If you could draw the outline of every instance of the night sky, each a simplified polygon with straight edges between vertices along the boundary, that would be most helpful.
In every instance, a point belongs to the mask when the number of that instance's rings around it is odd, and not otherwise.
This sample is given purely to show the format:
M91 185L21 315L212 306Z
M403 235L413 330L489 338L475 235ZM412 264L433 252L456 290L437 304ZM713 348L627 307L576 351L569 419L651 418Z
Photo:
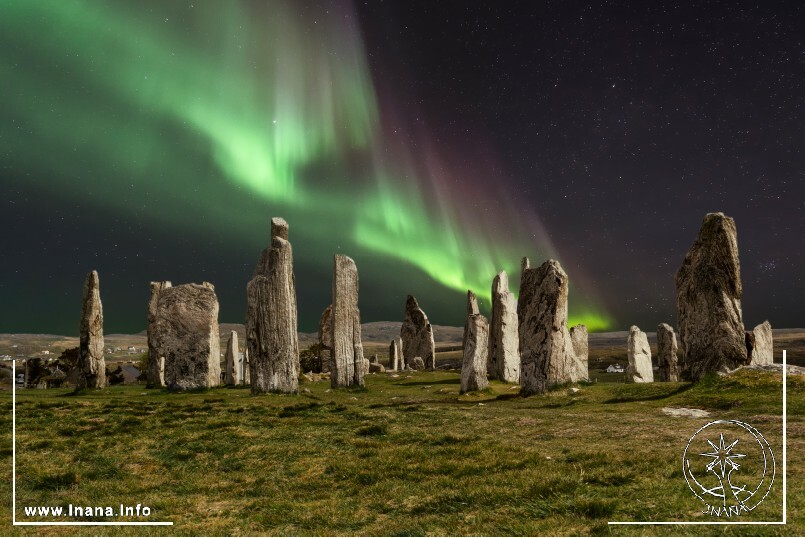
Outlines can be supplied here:
M246 286L261 251L269 242L269 217L282 215L290 223L301 331L315 331L321 311L330 303L333 253L353 256L360 272L362 321L401 320L406 294L414 293L434 324L463 325L466 289L476 291L487 313L492 277L505 268L516 293L522 255L536 265L556 257L570 276L570 323L585 322L592 330L623 330L633 323L647 330L676 319L673 277L707 212L722 211L736 219L744 287L744 322L750 327L768 318L775 327L804 327L805 179L802 151L805 134L805 10L801 2L521 2L342 2L260 1L42 2L0 1L0 224L3 246L0 267L0 332L77 334L84 276L91 269L99 270L107 333L144 330L150 280L215 283L221 307L220 322L243 323Z

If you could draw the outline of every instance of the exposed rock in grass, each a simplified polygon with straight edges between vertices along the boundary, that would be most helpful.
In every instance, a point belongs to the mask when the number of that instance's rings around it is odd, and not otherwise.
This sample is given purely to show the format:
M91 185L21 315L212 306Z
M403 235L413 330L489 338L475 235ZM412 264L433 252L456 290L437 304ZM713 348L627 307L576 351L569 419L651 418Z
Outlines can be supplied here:
M360 313L358 307L358 297L359 281L356 263L350 258L343 255L335 255L334 263L332 317L332 327L333 349L331 368L331 384L333 388L364 385L364 375L369 371L369 361L364 359L361 338Z
M677 382L680 380L679 371L679 366L677 352L678 348L676 336L673 327L665 323L661 323L657 328L658 364L659 368L658 373L658 380L668 382Z
M487 364L489 377L493 379L498 379L507 383L518 383L520 378L520 361L517 312L517 301L509 289L508 278L506 271L501 271L494 277L492 285L492 306L489 333L488 358Z
M419 306L415 297L409 295L406 302L404 320L400 331L400 335L403 345L403 355L407 365L414 357L421 357L427 369L435 369L435 345L432 327L427 316Z
M683 417L704 418L710 416L710 412L701 409L687 408L676 408L666 407L661 409L662 413L669 416L678 417Z
M627 342L627 349L628 365L626 371L626 383L646 383L653 382L653 372L651 358L651 352L647 337L648 336L636 326L631 326L629 336Z
M677 308L679 328L679 342L683 357L683 368L695 382L705 374L733 369L747 362L747 353L741 307L742 288L735 221L721 213L711 213L706 216L696 239L687 254L675 277L677 292Z
M80 324L79 351L77 363L79 374L77 378L78 388L94 388L98 389L106 387L106 369L104 355L103 314L99 288L99 279L97 271L92 271L87 274L83 291L82 310Z

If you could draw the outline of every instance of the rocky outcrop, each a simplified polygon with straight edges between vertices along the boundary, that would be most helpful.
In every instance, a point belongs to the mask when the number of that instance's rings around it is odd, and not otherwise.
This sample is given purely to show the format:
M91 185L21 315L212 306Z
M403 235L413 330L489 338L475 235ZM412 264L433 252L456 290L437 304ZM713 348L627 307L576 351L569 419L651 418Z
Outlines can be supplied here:
M626 383L646 383L653 382L653 372L651 358L651 352L647 337L648 336L636 326L631 326L629 335L627 341L627 351L628 365L626 371Z
M487 363L489 377L509 383L519 383L520 373L520 362L517 309L517 302L514 296L509 290L508 277L506 271L500 271L493 280L492 287L492 306L489 333L489 354Z
M721 213L711 213L706 216L696 239L675 276L680 347L682 352L684 369L694 381L711 372L725 372L748 362L741 308L742 288L738 252L736 227L733 219Z
M464 345L460 389L461 393L483 390L488 387L486 365L487 367L489 326L486 318L480 314L475 313L468 315Z
M421 357L427 369L435 369L435 345L432 327L427 316L419 306L415 298L409 294L406 303L404 320L401 327L400 335L403 345L403 355L407 364L415 357Z
M329 305L324 311L320 319L318 331L319 354L320 372L330 372L331 366L333 344L332 325L332 305Z
M364 376L369 370L368 360L364 359L361 337L360 312L358 306L359 279L356 264L351 258L343 255L335 255L334 261L332 316L332 330L333 348L331 366L331 386L335 388L355 386L364 386Z
M106 368L104 354L103 314L99 288L99 279L97 271L92 270L86 277L83 292L82 310L80 324L80 338L77 365L78 372L77 381L78 388L93 388L98 389L106 387Z
M552 386L571 381L574 368L573 346L567 326L568 306L568 278L558 261L549 260L537 268L530 268L524 258L522 278L517 309L519 325L519 335L521 363L520 378L521 394L528 395L544 393Z
M221 377L218 317L219 307L213 284L205 282L201 284L188 284L172 287L152 284L152 303L149 307L149 319L153 308L153 323L149 323L148 337L149 357L157 357L157 370L164 360L164 385L172 389L183 390L214 387L220 384Z
M152 334L155 328L158 300L159 294L162 290L172 287L171 281L150 282L150 298L148 307L147 324L148 355L147 382L150 387L164 387L165 383L164 379L165 359L153 345L156 341Z
M230 336L227 343L227 347L225 355L225 365L224 382L228 385L235 385L239 384L241 377L240 370L241 366L239 358L238 339L237 331L231 331Z
M389 349L389 369L392 371L399 371L405 368L401 368L401 354L398 345L398 338L391 341Z
M658 364L658 380L665 382L680 382L679 362L677 354L678 346L676 336L673 327L665 323L661 323L657 328Z
M580 324L570 328L570 336L573 352L573 367L571 373L571 381L575 383L581 381L589 381L588 359L589 347L587 326Z
M747 332L746 337L747 349L749 365L756 366L770 365L774 363L773 356L773 346L772 327L768 321L765 321L761 324L757 325L751 333Z
M294 393L298 392L299 356L297 326L297 311L292 249L288 236L288 225L282 218L273 218L271 224L272 238L270 247L262 253L254 276L247 286L246 336L249 347L251 393L277 392L284 393Z

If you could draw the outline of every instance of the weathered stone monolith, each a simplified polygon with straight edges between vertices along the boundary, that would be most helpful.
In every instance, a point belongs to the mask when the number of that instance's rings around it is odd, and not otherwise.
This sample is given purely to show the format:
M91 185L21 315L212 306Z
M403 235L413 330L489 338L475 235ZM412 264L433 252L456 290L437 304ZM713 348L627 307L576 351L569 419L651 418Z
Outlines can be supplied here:
M149 306L149 320L153 309L153 323L149 323L148 337L149 357L156 357L154 370L157 376L164 360L164 385L172 389L182 390L213 387L220 384L221 377L218 317L219 306L213 285L207 282L200 284L186 284L173 287L152 282L152 302Z
M469 327L469 322L470 316L480 313L476 295L471 290L467 290L467 297L465 323L462 342L463 342L463 346L466 345L466 340L468 335Z
M636 326L631 326L629 335L627 341L627 351L628 365L626 371L626 383L646 383L653 382L653 372L651 358L651 352L647 337L648 336Z
M506 271L500 271L493 280L491 293L492 301L492 308L489 332L488 359L487 363L489 377L509 383L519 383L520 373L520 363L517 308L517 302L514 296L509 290L508 277Z
M155 347L156 341L152 334L155 329L159 293L163 290L172 287L171 281L150 282L150 296L148 308L147 324L148 357L147 378L147 382L150 387L164 387L165 383L164 379L165 357L159 354L159 350Z
M483 390L488 387L486 365L487 367L489 326L486 318L480 314L476 313L468 315L467 324L467 331L464 344L460 389L461 393Z
M398 348L397 339L391 341L389 349L389 369L392 371L396 371L401 370L400 365L400 353Z
M537 268L529 268L525 258L517 309L519 325L519 335L521 362L520 378L521 394L528 395L545 393L551 386L570 382L574 363L573 347L567 326L568 292L568 278L558 261L549 260Z
M679 373L679 362L677 354L678 346L676 336L673 327L665 323L661 323L657 328L658 364L658 380L666 382L677 382L680 380Z
M423 370L426 368L424 362L422 358L417 356L417 357L412 358L409 362L409 368L412 370Z
M581 381L589 381L588 358L589 347L587 326L579 324L570 329L570 336L573 352L573 367L571 371L571 381L575 383Z
M320 372L330 372L331 366L333 344L332 325L332 305L329 305L323 312L320 319L318 331L319 354Z
M252 279L247 286L246 336L249 347L251 393L278 392L295 394L298 390L299 356L297 326L297 310L292 248L288 239L288 225L282 218L273 218L271 222L272 245L263 251Z
M761 324L757 325L751 333L747 333L747 348L749 365L766 365L773 364L773 346L772 327L768 321L765 321Z
M235 385L239 383L241 379L240 370L241 366L239 358L238 339L237 331L231 331L227 344L227 347L225 355L225 384L230 385Z
M241 372L241 382L246 385L250 385L250 368L249 349L248 339L244 348Z
M359 280L356 264L351 258L343 255L335 255L334 260L332 318L332 332L333 346L331 366L331 386L334 388L364 385L364 375L368 372L369 361L364 358L361 337L360 313L358 306Z
M415 357L420 357L424 362L426 369L435 369L435 345L432 327L427 316L418 304L415 297L408 295L405 307L405 316L401 328L400 335L403 345L403 354L407 364Z
M683 355L683 368L694 382L709 372L725 372L747 363L747 353L741 307L742 288L738 252L736 227L733 219L721 213L711 213L706 216L696 239L675 276L680 350Z
M106 370L104 354L103 314L99 288L99 279L97 271L92 270L87 276L84 284L80 330L79 352L77 364L78 371L77 382L78 388L92 388L98 389L106 387Z

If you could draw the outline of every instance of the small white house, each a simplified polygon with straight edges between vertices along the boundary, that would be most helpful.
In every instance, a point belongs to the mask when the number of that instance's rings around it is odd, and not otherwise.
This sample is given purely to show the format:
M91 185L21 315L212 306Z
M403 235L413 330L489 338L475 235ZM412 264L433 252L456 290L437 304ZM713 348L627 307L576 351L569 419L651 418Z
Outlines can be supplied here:
M624 369L621 365L616 363L609 366L606 370L607 373L624 373Z

